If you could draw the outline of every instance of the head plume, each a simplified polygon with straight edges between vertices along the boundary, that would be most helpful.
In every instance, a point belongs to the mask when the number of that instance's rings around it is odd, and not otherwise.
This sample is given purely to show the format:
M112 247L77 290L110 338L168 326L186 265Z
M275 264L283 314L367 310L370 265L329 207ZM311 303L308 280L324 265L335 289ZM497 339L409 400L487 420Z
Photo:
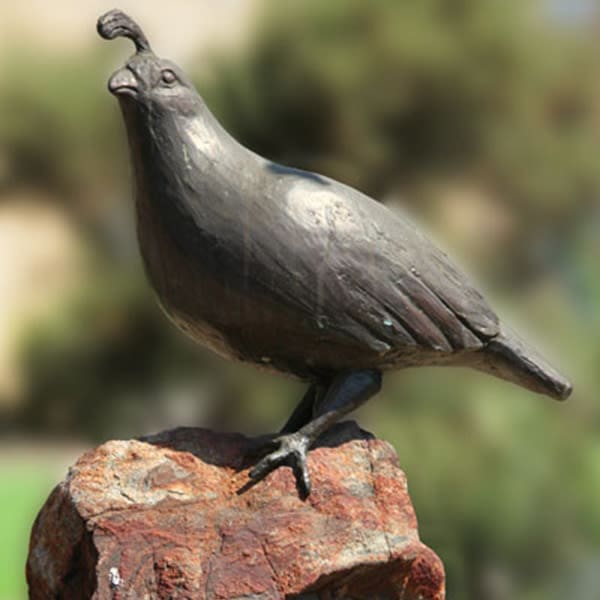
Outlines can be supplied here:
M130 39L134 42L137 52L147 51L151 51L150 45L144 33L138 24L130 17L118 9L114 9L99 17L97 24L97 30L100 36L105 39L111 40L117 37L125 37Z

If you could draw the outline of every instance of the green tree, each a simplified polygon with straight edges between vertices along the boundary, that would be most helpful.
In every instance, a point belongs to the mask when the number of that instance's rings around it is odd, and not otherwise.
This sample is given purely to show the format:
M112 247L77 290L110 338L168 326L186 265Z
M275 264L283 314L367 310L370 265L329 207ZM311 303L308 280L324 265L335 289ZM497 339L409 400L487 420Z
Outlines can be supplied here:
M600 172L594 160L599 106L597 76L600 66L600 47L592 30L565 28L538 2L474 0L425 0L418 2L335 0L329 2L285 0L267 3L267 12L248 52L220 63L212 86L203 86L213 106L234 133L253 149L273 159L329 174L380 198L395 191L424 212L432 182L467 176L500 201L520 222L502 266L507 274L521 273L514 262L525 268L534 258L531 248L551 235L555 240L568 235L574 219L586 218L586 207L599 196Z

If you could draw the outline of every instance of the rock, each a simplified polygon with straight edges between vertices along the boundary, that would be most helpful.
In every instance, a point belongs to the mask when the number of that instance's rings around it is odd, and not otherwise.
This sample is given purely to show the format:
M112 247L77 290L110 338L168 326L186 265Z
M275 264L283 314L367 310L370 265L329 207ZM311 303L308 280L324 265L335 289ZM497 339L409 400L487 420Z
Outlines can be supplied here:
M255 486L244 489L256 442L239 434L216 433L201 429L179 428L139 440L109 442L83 455L46 501L33 526L26 572L31 600L55 598L234 600L319 599L440 600L444 599L444 571L440 559L419 541L416 518L393 447L358 428L352 421L336 425L310 453L309 462L314 492L305 500L299 496L291 468L281 467Z

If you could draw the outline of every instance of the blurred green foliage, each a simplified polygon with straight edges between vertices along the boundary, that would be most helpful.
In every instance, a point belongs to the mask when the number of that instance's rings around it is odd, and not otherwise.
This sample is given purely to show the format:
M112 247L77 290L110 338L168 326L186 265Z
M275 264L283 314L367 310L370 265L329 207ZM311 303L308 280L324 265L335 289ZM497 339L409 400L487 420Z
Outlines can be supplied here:
M87 53L49 56L33 47L22 45L5 54L0 61L3 80L0 86L0 113L4 118L0 119L0 144L4 162L0 183L3 190L22 186L39 188L47 194L59 194L62 202L71 204L71 210L78 211L97 202L99 192L108 178L110 187L115 167L126 154L121 148L117 133L119 129L109 105L103 97L103 75L110 67L107 55ZM116 171L122 175L128 173L125 167Z
M24 575L30 529L40 506L40 499L49 494L54 483L46 468L39 465L30 465L15 467L0 465L0 477L3 482L10 482L0 487L0 514L11 516L2 522L2 533L3 543L0 548L0 600L14 600L26 597L26 587Z
M514 0L503 2L464 0L410 2L339 0L329 2L284 0L269 3L270 10L256 37L254 47L244 57L218 64L209 99L236 136L261 153L280 161L329 174L378 197L399 189L408 203L423 204L433 183L465 176L492 191L521 224L498 267L503 276L517 277L531 262L529 252L536 238L568 236L572 223L598 195L600 172L594 159L599 105L597 78L600 50L595 36L559 27L540 12L540 3Z
M362 423L395 444L407 474L423 537L445 560L451 599L592 599L597 593L600 538L600 410L595 399L600 385L599 188L600 45L591 19L573 24L554 17L543 2L472 0L422 0L418 2L339 0L269 1L250 44L241 52L215 60L210 70L195 73L200 90L227 128L247 145L274 160L326 173L382 198L398 193L426 223L434 219L441 205L436 195L457 180L473 182L502 211L513 216L510 243L492 251L493 262L477 265L482 279L495 291L495 304L518 312L567 365L577 391L567 406L556 405L502 383L465 371L410 371L390 376L382 394L363 410ZM1 190L38 188L81 227L89 268L77 292L68 294L47 319L31 328L22 345L28 390L12 424L28 431L101 438L131 435L181 421L254 431L277 428L301 392L297 384L228 364L192 347L162 318L140 273L127 199L127 156L117 108L104 89L112 58L107 55L44 58L19 50L6 62L0 97L0 121ZM490 252L485 239L469 247L471 257Z

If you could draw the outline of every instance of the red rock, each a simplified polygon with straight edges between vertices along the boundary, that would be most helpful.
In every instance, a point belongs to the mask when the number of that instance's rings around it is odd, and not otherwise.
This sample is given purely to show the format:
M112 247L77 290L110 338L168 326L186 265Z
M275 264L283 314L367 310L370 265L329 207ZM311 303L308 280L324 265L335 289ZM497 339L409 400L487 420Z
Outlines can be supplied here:
M334 427L308 457L314 492L304 501L299 497L291 469L282 466L263 481L239 494L247 480L253 441L238 434L220 434L200 429L180 428L140 440L111 441L83 455L49 497L33 525L27 568L30 599L106 599L275 600L284 598L370 600L444 600L444 570L440 559L419 541L416 519L403 475L392 447L347 422Z

